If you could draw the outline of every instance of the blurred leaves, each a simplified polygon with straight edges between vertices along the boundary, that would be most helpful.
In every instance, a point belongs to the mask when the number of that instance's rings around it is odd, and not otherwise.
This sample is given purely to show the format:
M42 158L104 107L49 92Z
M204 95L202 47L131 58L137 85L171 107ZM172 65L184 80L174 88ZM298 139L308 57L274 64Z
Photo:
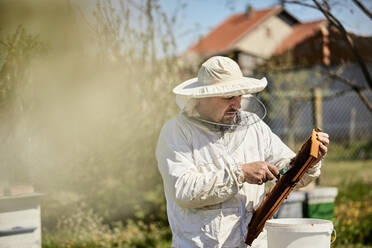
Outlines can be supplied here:
M104 224L102 219L100 217L84 204L80 204L69 216L63 216L58 220L57 228L53 233L46 230L43 231L43 247L60 247L66 248L70 247L89 248L103 247L101 248L117 247L121 248L138 247L161 247L159 246L166 241L163 240L169 239L170 230L158 224L146 224L141 221L136 222L129 220L125 226L120 222L115 222L110 225Z
M371 190L370 192L371 185L361 181L356 181L351 183L345 184L340 186L340 192L336 199L334 223L338 238L336 240L336 245L345 244L359 244L372 245L371 232L372 234L372 211Z
M109 0L97 1L93 18L82 18L89 23L82 24L69 4L60 4L55 18L47 19L54 15L45 15L44 9L36 9L37 13L32 16L51 22L54 29L61 30L58 37L52 37L44 44L39 37L49 37L49 30L40 30L43 35L30 34L23 26L18 27L12 35L1 41L0 84L1 96L0 100L1 132L2 137L17 135L18 139L11 147L4 143L1 149L1 176L13 183L18 183L9 174L10 170L23 183L33 183L36 190L46 194L42 201L42 225L50 231L60 229L61 216L77 218L74 214L77 202L85 202L101 219L93 223L111 223L118 221L125 223L129 218L138 221L167 223L164 194L154 155L158 135L164 122L177 112L171 90L179 81L179 62L175 55L175 43L170 32L175 16L169 18L162 9L158 1L119 1L120 10Z
M40 41L38 36L27 33L23 26L18 26L14 33L5 38L5 40L0 40L0 52L1 56L0 65L0 114L10 114L10 112L18 112L25 108L25 104L22 97L22 89L30 82L29 71L31 62L39 55L46 50L46 46Z
M42 125L43 129L38 128L40 136L35 138L41 148L35 152L41 155L40 150L48 151L35 168L36 184L39 190L49 194L43 201L42 213L46 228L55 230L59 215L68 215L73 212L77 202L84 202L108 223L119 221L124 222L131 218L137 221L167 224L164 195L160 176L158 172L154 153L159 132L164 122L177 112L171 90L179 81L179 62L173 53L175 44L170 38L171 34L158 27L169 21L157 1L147 1L137 2L135 7L132 1L119 1L121 10L114 8L111 0L97 1L93 20L88 26L94 33L93 52L66 53L68 64L57 62L58 69L52 67L53 71L62 70L65 74L55 74L50 84L45 84L47 95L41 95L43 99L34 111L30 122Z
M0 181L9 180L19 183L29 181L29 171L24 167L19 164L25 163L17 154L19 143L25 142L21 140L28 137L22 137L24 128L24 120L28 110L32 108L32 104L25 101L25 90L31 90L30 66L34 61L38 57L46 51L46 45L40 41L39 36L28 33L22 25L19 25L14 32L10 34L0 41L0 133L2 140L2 148L0 154L1 173Z

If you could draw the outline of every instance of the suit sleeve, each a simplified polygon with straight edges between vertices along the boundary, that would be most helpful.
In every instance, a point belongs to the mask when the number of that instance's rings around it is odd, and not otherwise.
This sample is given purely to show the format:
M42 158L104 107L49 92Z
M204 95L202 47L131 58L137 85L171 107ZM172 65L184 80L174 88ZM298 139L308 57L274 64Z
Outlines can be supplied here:
M166 193L180 206L186 208L199 208L220 203L234 196L242 186L244 179L243 173L240 165L227 165L223 168L207 172L198 170L193 158L192 147L189 141L191 139L183 128L173 123L167 123L163 128L160 135L156 151L156 155L158 163L158 167L162 177Z

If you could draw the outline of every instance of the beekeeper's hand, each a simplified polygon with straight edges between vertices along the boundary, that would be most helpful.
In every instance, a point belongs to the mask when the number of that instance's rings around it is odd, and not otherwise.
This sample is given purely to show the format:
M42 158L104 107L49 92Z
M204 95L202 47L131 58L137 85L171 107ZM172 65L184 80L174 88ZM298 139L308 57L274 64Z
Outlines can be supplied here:
M279 175L279 171L277 167L269 163L262 161L258 161L256 162L248 163L242 165L242 169L244 174L245 181L252 184L258 184L260 185L267 181L272 180L278 177Z
M317 132L317 138L319 142L320 140L319 153L318 157L314 165L315 165L321 160L324 158L327 153L328 149L329 141L329 135L327 133L321 132Z

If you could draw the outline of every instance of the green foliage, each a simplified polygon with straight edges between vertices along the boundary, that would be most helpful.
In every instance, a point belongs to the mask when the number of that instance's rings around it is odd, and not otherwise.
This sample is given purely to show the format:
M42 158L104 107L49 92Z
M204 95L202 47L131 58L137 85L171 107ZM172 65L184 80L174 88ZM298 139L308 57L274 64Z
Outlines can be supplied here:
M349 244L372 245L372 240L371 236L372 230L372 195L371 188L372 184L361 181L353 181L355 182L344 183L339 186L339 193L336 199L334 224L337 232L337 236L336 243L337 247L342 244L345 245Z
M372 157L372 141L370 140L364 141L366 140L357 140L359 141L354 141L350 144L346 144L342 142L334 142L330 148L329 153L327 156L328 159L337 160L352 160L357 158L360 159L371 159Z
M19 95L22 91L17 91L29 83L29 77L28 72L30 65L36 57L45 52L47 46L41 42L38 36L28 33L23 26L18 26L14 33L7 36L4 40L0 40L0 52L1 56L0 61L0 110L4 111L4 108L15 101L19 104L21 104L22 100ZM12 106L14 109L19 108L19 106Z
M94 30L96 44L98 48L93 55L83 55L79 58L78 77L74 75L59 82L64 93L61 98L62 106L71 106L68 111L61 111L57 120L58 124L63 122L64 128L60 130L53 122L51 132L44 132L47 140L58 150L53 166L43 165L35 168L41 179L37 183L38 189L48 195L43 201L42 214L45 227L49 230L54 230L59 216L64 215L68 216L74 209L77 202L85 201L102 219L102 223L126 222L129 218L139 223L167 223L164 194L155 156L155 147L160 130L165 121L177 113L175 102L171 90L179 81L179 63L172 53L174 44L169 33L157 29L158 21L169 23L167 18L161 10L157 1L148 1L150 11L134 8L132 1L120 1L120 10L113 8L110 0L98 1L94 15L95 19L91 26ZM143 224L142 229L151 228L147 224Z
M43 247L48 248L56 247L61 248L105 248L116 247L121 248L144 247L160 247L169 246L169 241L171 236L168 228L155 223L147 224L140 221L136 222L128 220L126 226L119 222L111 223L110 226L103 223L103 219L83 204L76 207L75 211L68 216L64 216L59 219L56 230L52 232L45 229L43 231Z
M352 147L351 150L351 157L356 158L364 159L368 159L372 158L372 140L368 140L370 141L360 143L357 145Z
M335 186L339 189L335 204L333 224L337 233L337 238L334 247L350 248L361 247L359 248L371 247L372 219L371 217L372 213L371 203L372 196L371 190L372 183L370 175L372 171L371 168L372 160L349 161L329 160L327 155L327 160L323 162L322 169L322 176L320 182L325 186Z
M337 197L337 202L341 202L350 200L353 201L368 201L368 199L372 199L372 191L370 190L372 186L372 183L368 183L361 181L351 181L353 182L343 183L337 187L339 187L340 191Z
M50 238L55 230L67 230L58 226L61 222L60 215L77 219L73 215L77 203L85 202L101 219L92 223L123 223L132 218L136 224L127 225L133 229L138 228L146 233L146 240L156 240L158 235L153 225L136 223L161 223L164 227L167 222L163 189L155 157L155 147L160 130L165 121L177 113L172 89L179 81L179 63L175 56L175 44L171 25L176 19L167 17L157 1L147 1L146 10L132 1L119 0L120 9L113 8L111 0L98 1L93 20L87 17L90 34L85 26L75 27L82 32L71 38L68 33L69 45L47 44L52 49L43 51L44 46L37 35L31 35L21 26L7 39L0 42L0 116L5 115L1 120L1 136L19 132L18 124L23 123L20 141L11 149L3 142L1 161L1 178L10 168L21 167L15 174L20 177L21 172L29 175L36 190L46 194L42 201L42 225L47 230L46 237L51 246L62 239ZM60 22L70 25L76 14L67 2L57 6L68 7L57 12L68 14L65 21L62 13ZM67 30L72 30L72 26L61 26ZM32 167L32 171L25 171L26 166ZM110 228L101 230L110 234ZM15 182L8 174L5 178ZM50 18L49 14L39 20ZM29 182L22 178L21 183ZM38 58L37 64L32 62ZM40 15L46 15L41 10Z
M24 121L26 113L34 106L25 101L25 92L31 88L30 67L37 57L46 52L46 45L40 41L39 36L27 32L25 28L19 25L14 32L0 39L0 134L2 138L2 144L4 148L0 155L0 181L4 182L8 180L16 183L29 181L28 168L23 166L25 162L18 154L18 147L25 142L23 134L18 132L19 129L24 128Z

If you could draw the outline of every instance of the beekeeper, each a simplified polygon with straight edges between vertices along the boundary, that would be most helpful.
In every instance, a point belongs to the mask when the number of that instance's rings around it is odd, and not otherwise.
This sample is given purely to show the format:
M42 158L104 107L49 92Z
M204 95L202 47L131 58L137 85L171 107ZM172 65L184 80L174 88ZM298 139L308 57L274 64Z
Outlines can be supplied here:
M290 159L296 155L270 129L262 120L262 114L243 110L244 99L250 99L249 94L260 92L267 86L266 78L260 80L243 76L237 63L226 57L217 56L209 59L202 64L197 77L186 81L174 88L177 103L181 109L180 113L163 126L158 142L156 152L159 170L163 179L169 223L173 234L172 247L182 248L195 247L247 247L244 242L247 228L253 212L265 195L265 182L278 176L278 170L289 166ZM318 163L306 172L298 186L304 186L320 175L321 160L326 154L329 141L327 133L318 133L318 139L321 143ZM251 247L266 247L266 233L262 232Z

